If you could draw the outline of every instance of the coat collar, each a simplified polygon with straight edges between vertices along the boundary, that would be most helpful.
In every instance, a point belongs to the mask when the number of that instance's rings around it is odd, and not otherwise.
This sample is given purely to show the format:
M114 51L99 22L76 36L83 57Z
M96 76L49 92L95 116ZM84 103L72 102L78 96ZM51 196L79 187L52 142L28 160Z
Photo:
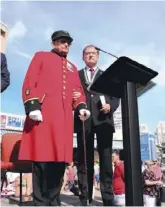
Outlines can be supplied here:
M59 52L54 49L52 49L51 52L56 54L60 56L61 57L67 58L66 57L68 56L60 54Z

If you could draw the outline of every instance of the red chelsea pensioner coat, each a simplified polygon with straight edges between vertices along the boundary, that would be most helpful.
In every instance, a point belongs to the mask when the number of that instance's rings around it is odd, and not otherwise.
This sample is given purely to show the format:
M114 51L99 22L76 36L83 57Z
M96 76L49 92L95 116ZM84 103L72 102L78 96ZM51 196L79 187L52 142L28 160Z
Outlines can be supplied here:
M25 122L19 154L19 160L29 160L43 162L72 162L73 144L73 118L72 109L75 109L81 106L81 108L86 108L84 92L79 79L77 68L65 58L59 56L58 54L50 52L37 52L31 62L24 80L22 92L25 109L27 115L32 111L40 108L43 118L43 122L37 122L32 120L27 116ZM73 102L72 93L74 89L82 93L81 97L77 101Z

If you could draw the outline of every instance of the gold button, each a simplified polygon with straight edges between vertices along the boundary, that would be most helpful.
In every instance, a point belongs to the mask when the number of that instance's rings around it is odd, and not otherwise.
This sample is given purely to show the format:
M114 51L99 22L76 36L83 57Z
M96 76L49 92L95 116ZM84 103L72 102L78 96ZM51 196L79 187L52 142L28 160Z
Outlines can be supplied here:
M64 73L66 73L66 70L63 70Z
M63 99L66 99L65 95L64 97L63 95Z
M63 89L66 89L65 85L64 87L63 85Z
M64 76L63 74L63 78L66 78L65 74Z
M65 69L65 66L63 64L63 69Z
M64 81L63 79L63 83L66 83L65 79Z

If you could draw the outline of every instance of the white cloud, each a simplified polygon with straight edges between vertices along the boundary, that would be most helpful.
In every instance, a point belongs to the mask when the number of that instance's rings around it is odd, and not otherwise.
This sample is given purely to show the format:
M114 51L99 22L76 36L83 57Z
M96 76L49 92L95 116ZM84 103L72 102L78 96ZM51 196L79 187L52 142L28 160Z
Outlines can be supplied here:
M11 44L13 49L14 53L27 59L31 59L32 57L28 54L24 52L21 52L20 47L21 49L22 45L20 42L20 39L24 38L26 34L27 30L27 29L23 23L22 21L17 21L11 29L9 29L9 44Z
M159 72L158 76L153 79L154 82L156 82L159 86L165 86L165 67L164 67L164 69L161 69ZM165 65L164 65L165 66Z
M31 61L32 57L32 56L26 53L20 51L16 51L16 54L23 57L27 59L30 59Z
M119 47L120 52L119 56L126 56L148 67L158 72L159 73L158 76L153 79L153 81L157 83L160 86L165 86L165 53L164 53L158 49L156 47L154 43L148 43L150 44L142 45L136 45L128 46L127 48L120 50L120 48ZM104 70L111 64L115 61L115 58L111 57L109 57L106 61L106 63L101 66L100 66L102 70Z
M110 58L109 58L106 63L100 66L99 66L101 70L105 71L112 63L116 61L116 58L112 58L114 57Z
M24 37L27 31L26 27L25 26L21 21L17 21L11 29L9 29L9 41L13 41L17 39L22 38Z
M2 13L3 11L4 13L4 9L1 4L0 11L1 15Z

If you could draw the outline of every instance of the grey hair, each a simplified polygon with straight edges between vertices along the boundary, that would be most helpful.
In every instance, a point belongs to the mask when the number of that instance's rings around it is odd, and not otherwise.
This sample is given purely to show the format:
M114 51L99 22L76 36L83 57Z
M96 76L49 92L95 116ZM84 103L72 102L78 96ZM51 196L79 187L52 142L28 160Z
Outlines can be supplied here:
M90 47L92 47L96 49L99 55L99 50L95 47L97 46L91 45L87 45L83 50L83 56L84 54L86 49Z

